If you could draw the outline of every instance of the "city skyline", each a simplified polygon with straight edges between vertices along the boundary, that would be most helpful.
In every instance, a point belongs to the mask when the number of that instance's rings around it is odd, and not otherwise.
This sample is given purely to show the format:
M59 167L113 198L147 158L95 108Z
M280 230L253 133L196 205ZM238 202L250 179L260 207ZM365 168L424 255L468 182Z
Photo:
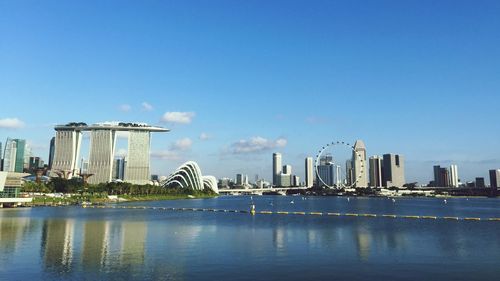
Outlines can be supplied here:
M488 170L500 168L499 131L494 129L494 112L483 107L500 102L497 74L500 56L497 36L499 3L492 2L476 5L466 1L443 1L437 4L390 1L364 3L367 9L359 9L354 3L321 1L314 5L292 1L268 3L266 10L256 3L238 3L221 1L217 7L208 4L178 3L174 4L152 3L146 6L123 2L119 12L111 5L93 3L99 7L91 10L85 3L47 3L34 12L29 2L2 2L0 32L2 36L0 47L0 89L3 107L0 116L0 141L4 142L8 137L27 140L35 154L46 162L54 124L85 120L91 123L106 120L140 121L171 128L172 133L156 137L151 149L153 174L167 174L187 160L195 160L208 173L221 178L241 174L258 174L271 181L269 154L278 151L287 156L287 164L302 168L305 156L312 156L327 141L365 139L368 156L384 153L400 153L405 156L406 181L426 183L433 178L432 166L457 164L463 182L479 177L488 178ZM118 136L117 153L122 154L126 147L124 137ZM303 168L294 170L301 179L305 179ZM275 17L284 11L292 17ZM197 17L184 17L194 12ZM88 134L81 141L88 142Z

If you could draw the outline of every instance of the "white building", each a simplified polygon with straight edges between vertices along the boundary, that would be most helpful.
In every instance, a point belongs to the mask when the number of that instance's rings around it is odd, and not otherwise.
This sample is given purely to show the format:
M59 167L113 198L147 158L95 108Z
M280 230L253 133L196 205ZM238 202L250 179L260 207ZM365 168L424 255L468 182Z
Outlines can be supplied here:
M55 127L56 131L54 161L52 168L53 172L70 173L69 177L74 176L78 174L78 161L80 152L82 135L82 131L90 131L90 148L87 173L94 175L89 178L88 182L94 184L108 182L113 179L113 171L117 131L124 131L129 133L128 146L128 158L124 177L125 181L136 184L146 184L150 182L150 152L151 132L167 132L170 130L162 128L150 126L142 123L127 123L109 122L95 124L88 126L84 123L70 123L66 125L59 125Z
M314 183L314 179L313 174L314 176L313 167L313 158L311 157L307 157L305 160L305 186L308 187L312 187Z
M459 187L458 169L457 165L451 165L449 169L449 173L450 177L449 179L449 183L451 187Z
M280 179L280 175L282 171L282 155L279 153L273 153L273 185L278 187Z
M353 181L356 182L355 187L368 187L366 158L367 160L366 147L362 140L358 140L355 142L354 149L352 158L353 164L353 171L354 177Z

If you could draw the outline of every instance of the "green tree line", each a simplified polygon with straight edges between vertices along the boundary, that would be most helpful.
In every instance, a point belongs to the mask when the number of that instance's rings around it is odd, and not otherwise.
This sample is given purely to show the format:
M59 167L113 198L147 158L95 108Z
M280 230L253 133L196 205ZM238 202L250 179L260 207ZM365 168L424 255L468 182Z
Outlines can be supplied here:
M214 193L210 190L199 191L188 188L170 187L166 188L166 187L151 185L138 185L125 182L115 182L95 184L84 184L80 179L76 178L70 179L68 180L60 178L53 178L47 184L43 183L29 182L24 183L21 189L22 192L57 193L83 193L96 194L119 195L139 196L158 195L175 195L179 194L192 195L211 194Z

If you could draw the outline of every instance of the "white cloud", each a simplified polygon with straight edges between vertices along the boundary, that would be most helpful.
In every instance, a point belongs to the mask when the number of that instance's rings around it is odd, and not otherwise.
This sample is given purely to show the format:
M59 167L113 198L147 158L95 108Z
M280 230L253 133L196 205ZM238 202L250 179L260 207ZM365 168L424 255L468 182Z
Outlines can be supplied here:
M192 146L193 142L190 138L183 138L178 140L171 144L169 149L167 150L154 151L150 154L152 158L155 158L163 160L169 160L180 161L184 159L186 157L185 152L189 150Z
M131 106L127 104L122 104L119 106L119 110L123 112L129 112L131 110Z
M25 123L17 118L3 118L5 119L0 119L0 128L9 129L19 129L24 127L25 125Z
M154 158L164 160L176 160L176 161L181 159L181 158L178 152L168 150L165 150L161 151L154 151L150 154L152 158Z
M196 114L193 112L167 112L162 116L161 121L164 122L174 123L183 124L190 124L195 116Z
M141 103L143 110L148 111L152 111L154 109L152 105L150 103L146 102L142 102L142 105Z
M201 133L199 137L200 140L204 141L210 139L211 137L209 134L205 133Z
M258 153L270 150L276 148L281 148L287 146L287 140L284 138L279 138L275 140L269 140L265 138L257 136L258 137L253 137L248 140L240 140L232 144L230 148L230 152L234 154Z
M174 142L171 146L171 150L176 151L182 151L189 150L192 146L193 143L191 139L189 138L178 139L175 143Z

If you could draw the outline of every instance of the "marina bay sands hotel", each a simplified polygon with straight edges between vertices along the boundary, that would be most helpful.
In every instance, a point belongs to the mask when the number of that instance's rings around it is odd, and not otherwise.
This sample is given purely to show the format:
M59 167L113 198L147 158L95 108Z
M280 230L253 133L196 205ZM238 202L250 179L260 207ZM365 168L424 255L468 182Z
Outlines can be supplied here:
M79 174L78 166L83 132L86 131L90 132L90 148L88 162L87 174L89 175L88 182L93 184L109 182L112 181L112 177L115 154L115 149L117 133L121 131L128 132L128 144L127 163L125 167L124 181L136 184L147 184L150 180L150 154L151 132L168 132L169 130L164 128L152 126L141 123L129 123L107 122L88 125L85 123L71 123L64 125L58 125L54 127L56 132L54 158L51 171L61 174L68 178Z

